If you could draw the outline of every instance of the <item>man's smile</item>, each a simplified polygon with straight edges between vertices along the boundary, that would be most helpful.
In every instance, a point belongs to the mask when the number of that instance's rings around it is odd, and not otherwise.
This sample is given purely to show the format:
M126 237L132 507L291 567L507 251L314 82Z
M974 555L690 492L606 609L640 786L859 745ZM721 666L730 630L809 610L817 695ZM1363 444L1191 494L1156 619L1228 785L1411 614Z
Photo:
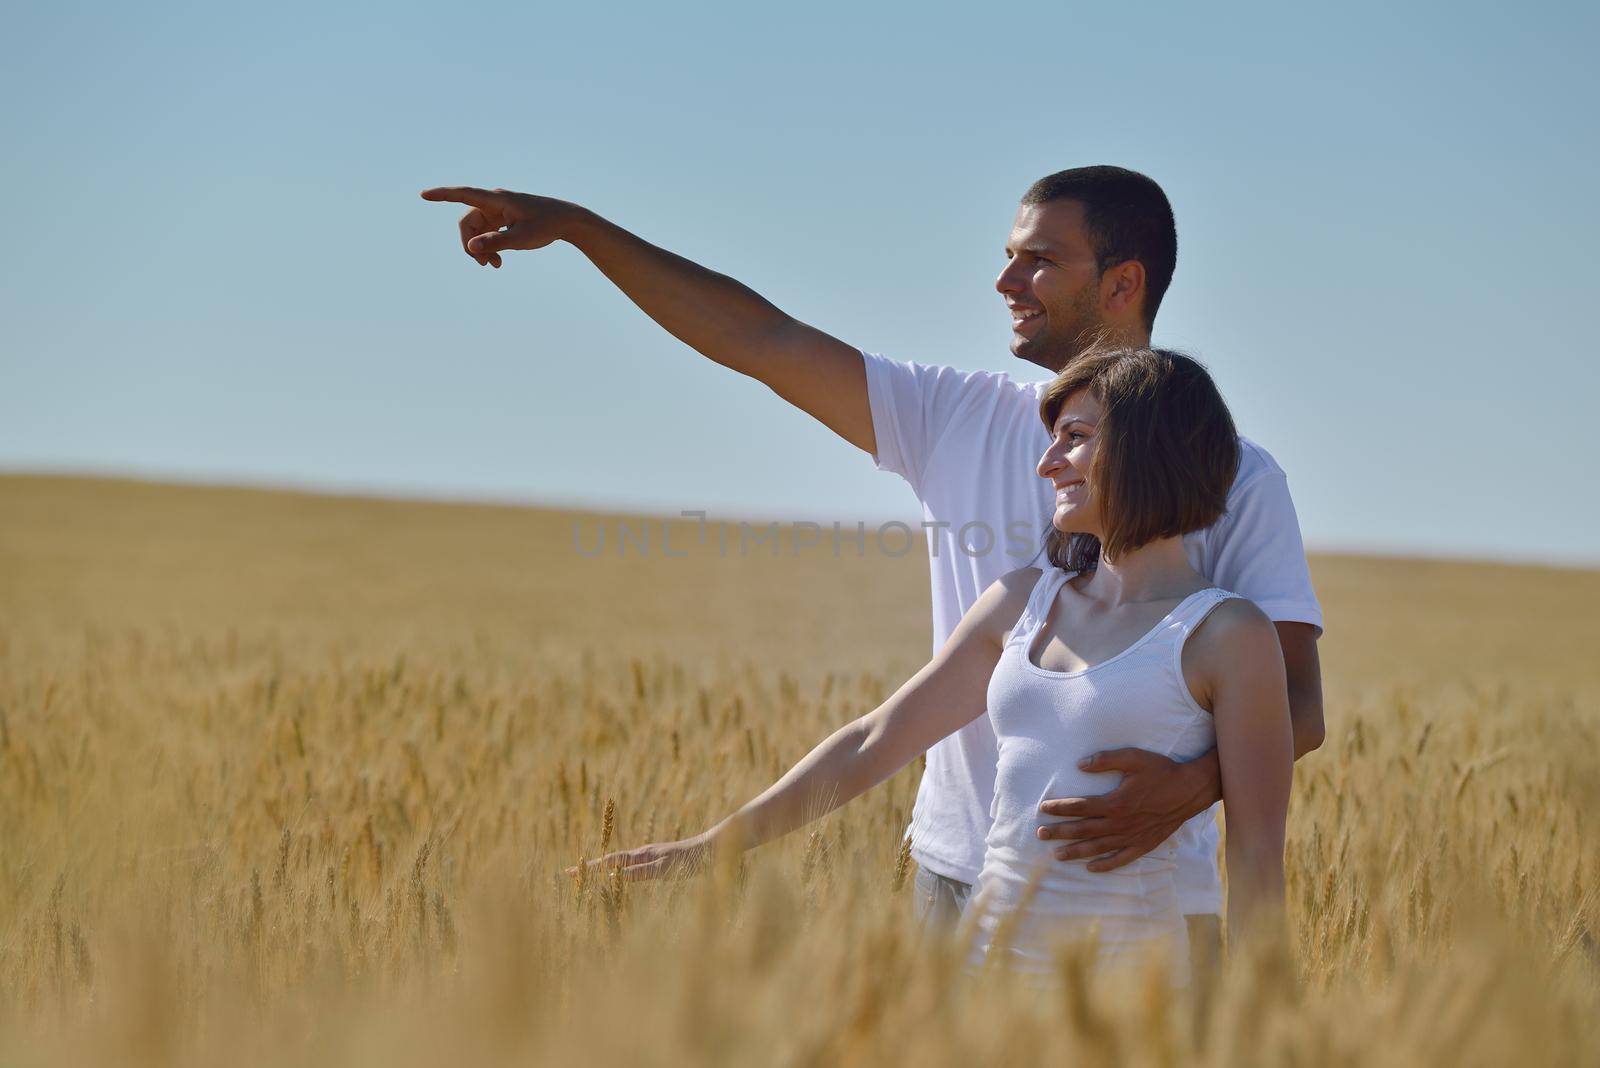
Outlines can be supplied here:
M1031 323L1043 316L1043 309L1011 304L1009 307L1012 315L1014 328L1020 328L1025 324Z

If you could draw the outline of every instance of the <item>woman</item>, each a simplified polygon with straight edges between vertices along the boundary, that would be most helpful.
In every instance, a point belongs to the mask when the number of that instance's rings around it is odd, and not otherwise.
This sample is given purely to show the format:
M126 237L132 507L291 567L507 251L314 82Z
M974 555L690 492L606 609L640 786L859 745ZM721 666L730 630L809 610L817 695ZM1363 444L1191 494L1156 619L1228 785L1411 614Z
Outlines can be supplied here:
M1118 967L1157 947L1169 951L1175 985L1188 974L1186 933L1174 883L1175 836L1142 858L1107 873L1088 872L1085 860L1060 861L1040 834L1042 800L1102 793L1116 784L1110 775L1077 771L1076 762L1097 751L1133 746L1187 761L1217 747L1222 772L1231 939L1281 930L1284 829L1291 778L1292 742L1284 670L1274 626L1254 604L1211 585L1188 565L1181 537L1220 518L1239 458L1235 425L1208 374L1190 358L1162 350L1126 349L1083 356L1057 375L1043 395L1040 414L1054 437L1037 468L1057 489L1045 553L1050 566L1011 571L980 596L934 659L879 707L835 732L762 794L702 835L608 855L597 863L631 878L653 878L701 863L713 850L747 849L798 828L887 779L932 744L987 711L998 740L998 776L984 865L975 888L976 956L1001 946L1021 971L1045 971L1054 942L1094 932L1101 967Z

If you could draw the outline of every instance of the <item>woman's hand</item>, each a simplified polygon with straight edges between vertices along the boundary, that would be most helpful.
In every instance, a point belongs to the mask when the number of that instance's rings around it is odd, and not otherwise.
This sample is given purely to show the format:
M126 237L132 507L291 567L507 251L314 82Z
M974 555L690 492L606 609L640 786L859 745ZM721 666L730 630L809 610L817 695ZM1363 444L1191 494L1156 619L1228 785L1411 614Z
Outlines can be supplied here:
M632 881L690 877L701 870L710 859L712 844L709 834L673 842L650 844L630 850L613 852L600 859L586 862L589 873L603 875L614 869L619 870L623 878ZM566 875L576 877L578 873L577 865L566 869Z
M611 872L631 880L679 877L707 867L713 855L734 857L816 820L893 775L934 743L983 714L984 696L1007 635L1018 619L1040 572L1023 568L995 581L968 611L934 659L876 709L837 729L759 796L704 833L682 841L650 845L611 854L587 865L585 872L604 876ZM578 876L578 868L568 868L568 875Z

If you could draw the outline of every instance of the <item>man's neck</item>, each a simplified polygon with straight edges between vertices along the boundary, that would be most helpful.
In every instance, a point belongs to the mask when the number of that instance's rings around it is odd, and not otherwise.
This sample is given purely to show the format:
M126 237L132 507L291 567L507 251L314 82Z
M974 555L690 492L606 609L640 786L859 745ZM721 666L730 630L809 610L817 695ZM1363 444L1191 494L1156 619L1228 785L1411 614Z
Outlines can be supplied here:
M1068 350L1068 354L1054 361L1054 366L1045 363L1045 369L1057 373L1084 354L1095 349L1101 350L1119 348L1147 348L1150 344L1150 332L1141 326L1107 326L1081 339Z

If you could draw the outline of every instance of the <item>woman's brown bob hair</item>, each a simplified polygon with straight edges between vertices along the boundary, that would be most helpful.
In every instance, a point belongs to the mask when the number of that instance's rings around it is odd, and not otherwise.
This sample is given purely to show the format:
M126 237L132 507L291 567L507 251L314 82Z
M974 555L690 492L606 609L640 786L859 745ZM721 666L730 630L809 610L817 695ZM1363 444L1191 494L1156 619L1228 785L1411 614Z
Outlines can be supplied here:
M1112 560L1157 539L1179 536L1213 525L1223 514L1239 461L1238 437L1232 417L1206 369L1184 354L1162 349L1125 348L1089 352L1069 363L1045 389L1039 415L1050 431L1069 396L1085 389L1102 404L1105 413L1095 432L1099 443L1087 474L1092 499L1100 503L1104 541L1088 534L1065 535L1050 526L1044 551L1052 564L1067 570L1091 570L1103 551Z

